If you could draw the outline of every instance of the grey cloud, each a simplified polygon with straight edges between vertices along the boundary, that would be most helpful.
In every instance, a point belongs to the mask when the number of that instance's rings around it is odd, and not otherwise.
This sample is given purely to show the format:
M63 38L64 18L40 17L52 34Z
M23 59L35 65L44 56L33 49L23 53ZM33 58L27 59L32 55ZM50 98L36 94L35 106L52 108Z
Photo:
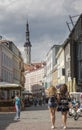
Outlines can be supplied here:
M5 0L1 2L1 0L0 1L1 4L0 9L0 34L2 34L9 38L13 39L13 40L19 48L22 48L21 50L23 53L23 48L22 47L25 41L25 30L27 19L27 17L29 22L30 36L30 40L32 44L32 60L37 60L42 59L43 55L47 52L50 47L47 43L51 40L55 42L53 43L58 43L63 42L68 35L69 33L69 31L66 24L66 21L70 21L68 15L76 15L79 11L80 13L81 9L76 8L77 2L77 0L61 0L61 3L60 0L43 0L45 1L37 0L21 0L19 1L15 0L11 1L11 2L8 0L7 1ZM80 2L81 5L81 0L79 0ZM10 6L9 3L9 1L10 2ZM38 56L36 55L39 54ZM4 1L4 5L3 3ZM9 6L7 6L8 4ZM44 44L44 48L43 46Z
M62 16L57 16L57 17L49 19L44 19L44 16L41 20L40 18L38 22L37 18L36 21L33 22L33 20L30 25L31 25L30 29L31 31L31 35L34 41L35 37L36 37L37 41L38 39L39 41L40 37L43 37L47 35L48 36L55 40L56 38L56 40L60 38L61 41L61 38L65 37L66 32L68 32L68 31L65 18L62 18ZM35 33L32 32L36 31L35 32Z

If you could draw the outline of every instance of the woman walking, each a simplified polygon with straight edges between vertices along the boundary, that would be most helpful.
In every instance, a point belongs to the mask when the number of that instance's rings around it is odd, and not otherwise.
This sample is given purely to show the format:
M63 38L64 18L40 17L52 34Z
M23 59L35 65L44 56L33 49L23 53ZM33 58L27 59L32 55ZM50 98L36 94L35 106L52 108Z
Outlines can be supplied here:
M56 96L57 98L56 92L56 88L54 86L50 86L48 90L49 95L48 106L50 112L50 116L52 125L51 128L54 129L55 127L55 113L57 105L57 100Z
M16 120L20 119L20 115L21 107L21 103L20 99L19 92L16 93L15 102L16 114Z
M58 109L57 107L58 111L61 111L62 115L62 120L63 128L66 129L67 127L67 113L69 109L69 97L67 89L67 85L66 84L62 84L64 85L61 85L60 92L60 94L58 98Z

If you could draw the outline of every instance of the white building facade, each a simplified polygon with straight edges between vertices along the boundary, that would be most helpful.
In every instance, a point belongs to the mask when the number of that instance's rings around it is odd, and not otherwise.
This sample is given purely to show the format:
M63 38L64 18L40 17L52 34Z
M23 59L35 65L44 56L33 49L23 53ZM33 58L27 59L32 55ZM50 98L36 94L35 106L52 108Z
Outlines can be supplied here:
M26 70L28 71L25 71L25 90L26 90L33 93L39 93L41 89L42 90L44 87L43 81L44 79L44 66L42 66L38 68L36 67L34 67L34 69L30 71Z
M57 65L58 77L57 75L58 80L58 84L66 83L65 82L65 66L64 53L64 49L61 47L58 52L56 56L57 60Z
M8 44L4 43L6 44L3 43L1 44L0 45L0 81L3 81L12 83L13 81L13 54L8 48Z
M21 72L23 68L22 63L23 65L23 60L21 54L19 50L15 45L13 42L6 40L0 40L0 99L1 97L2 96L9 99L10 98L14 95L16 94L14 93L18 90L19 91L24 87L23 83L24 85L23 81L24 83L24 74ZM4 87L4 92L2 88Z
M54 66L57 62L56 59L56 55L60 47L60 45L53 45L49 51L46 56L46 77L47 87L49 87L52 83L52 73Z

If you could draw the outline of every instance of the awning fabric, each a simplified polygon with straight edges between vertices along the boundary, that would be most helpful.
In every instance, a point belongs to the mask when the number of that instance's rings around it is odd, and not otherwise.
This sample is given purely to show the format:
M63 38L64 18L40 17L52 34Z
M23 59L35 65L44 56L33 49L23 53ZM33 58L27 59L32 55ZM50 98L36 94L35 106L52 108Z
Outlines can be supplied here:
M32 92L26 91L22 91L22 94L29 94L27 95L32 94Z
M10 83L6 82L0 82L0 88L18 88L22 86L19 84Z

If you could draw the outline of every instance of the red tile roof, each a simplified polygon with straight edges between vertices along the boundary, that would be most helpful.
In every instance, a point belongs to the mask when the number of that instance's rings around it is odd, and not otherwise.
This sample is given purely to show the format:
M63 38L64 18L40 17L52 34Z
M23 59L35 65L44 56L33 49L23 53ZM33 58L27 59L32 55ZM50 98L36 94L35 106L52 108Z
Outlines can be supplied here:
M27 64L24 64L24 70L27 71L32 71L42 68L46 65L46 62L42 62L40 63L32 63L31 65Z

